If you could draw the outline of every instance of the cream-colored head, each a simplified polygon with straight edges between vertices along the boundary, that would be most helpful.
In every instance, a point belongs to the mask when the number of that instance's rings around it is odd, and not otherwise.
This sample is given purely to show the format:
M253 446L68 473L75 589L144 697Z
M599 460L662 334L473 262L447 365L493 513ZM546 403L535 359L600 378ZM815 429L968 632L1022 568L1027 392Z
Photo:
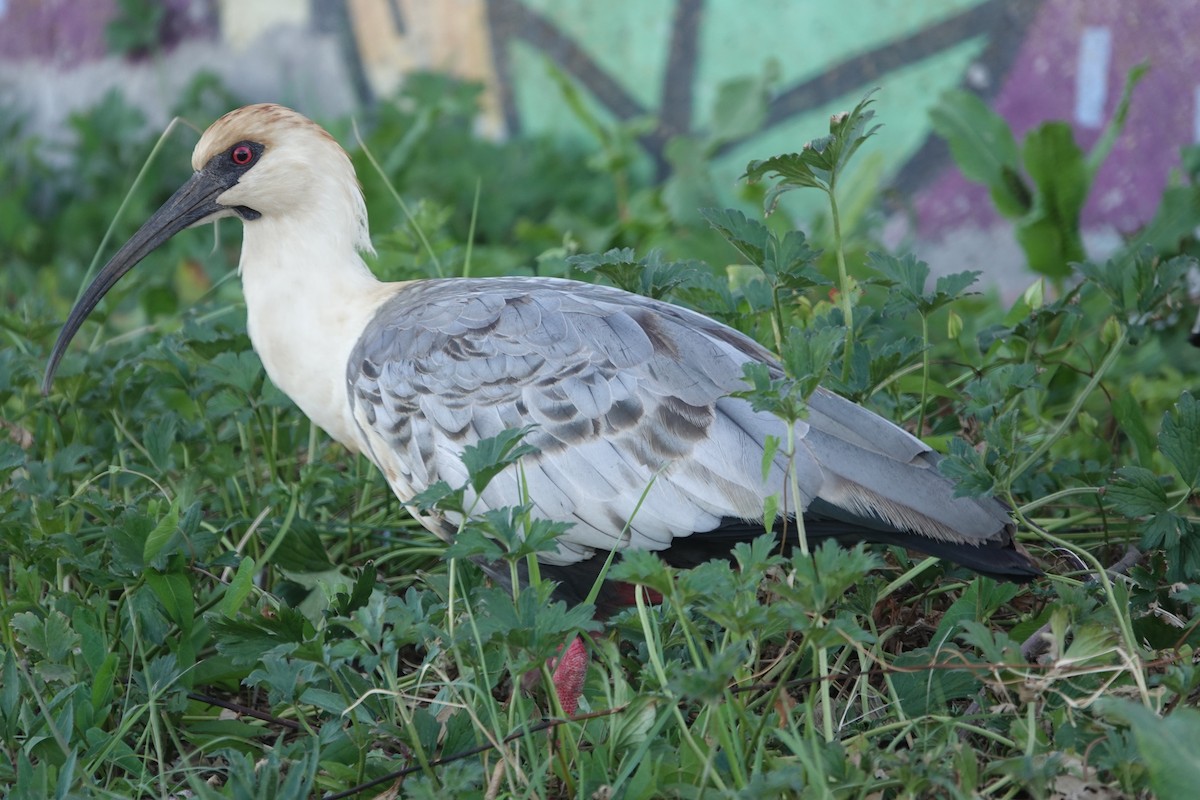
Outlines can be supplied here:
M251 146L254 161L234 185L216 198L218 203L232 209L250 209L265 222L296 220L319 225L332 234L348 234L355 249L367 251L371 249L367 227L367 214L360 186L348 155L327 131L306 117L288 108L274 104L257 104L240 108L223 115L206 130L193 151L192 166L199 172L209 168L224 166L238 154L238 145ZM258 218L238 211L248 225L258 224Z
M107 291L152 251L184 228L235 215L245 222L241 268L248 297L255 291L268 302L283 303L289 286L302 285L318 300L351 286L372 288L376 281L355 251L371 252L364 199L349 156L323 128L296 112L271 103L243 107L221 117L203 134L193 153L194 175L162 205L116 253L80 297L66 321L52 352L42 387L48 393L56 367L76 331Z

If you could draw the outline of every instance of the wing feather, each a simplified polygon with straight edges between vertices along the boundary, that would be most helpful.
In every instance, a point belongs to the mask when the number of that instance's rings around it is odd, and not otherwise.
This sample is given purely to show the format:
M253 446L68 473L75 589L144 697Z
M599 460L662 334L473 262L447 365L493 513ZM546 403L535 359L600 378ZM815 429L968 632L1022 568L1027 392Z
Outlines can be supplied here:
M675 538L717 529L727 518L760 519L768 495L783 494L793 473L805 507L817 499L851 515L939 540L974 543L1006 540L1009 521L999 504L954 498L952 484L938 473L929 448L907 432L833 393L820 390L811 397L809 418L795 426L793 458L780 449L763 469L767 437L789 440L784 422L729 395L744 388L742 366L750 360L775 365L766 351L747 337L691 311L605 287L560 280L507 278L409 283L381 308L359 342L347 367L348 386L364 451L383 469L397 495L405 501L438 479L459 485L467 479L460 455L464 447L508 428L536 425L528 439L539 451L498 476L478 497L478 509L516 504L528 497L538 515L574 523L546 562L567 565L612 548L665 549Z

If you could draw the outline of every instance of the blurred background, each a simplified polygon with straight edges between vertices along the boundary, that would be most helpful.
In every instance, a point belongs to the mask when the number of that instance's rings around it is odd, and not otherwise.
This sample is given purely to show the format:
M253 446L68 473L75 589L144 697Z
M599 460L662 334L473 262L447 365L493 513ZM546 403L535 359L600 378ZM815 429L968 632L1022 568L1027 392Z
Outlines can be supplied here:
M914 248L938 274L976 268L1008 297L1029 284L1028 255L989 187L963 177L933 110L948 89L967 89L1009 124L1018 149L1027 133L1051 119L1068 123L1081 150L1095 146L1118 107L1128 73L1141 62L1151 67L1134 92L1124 125L1081 207L1082 242L1088 257L1106 257L1156 218L1185 149L1200 137L1200 47L1187 34L1200 26L1200 4L1188 0L963 0L918 4L885 0L850 0L837 4L803 2L510 0L0 0L0 108L8 179L40 160L46 170L69 167L78 190L64 196L46 190L23 210L45 218L89 197L80 179L96 172L115 189L128 188L154 140L176 113L199 129L236 104L261 101L283 102L329 125L348 148L355 148L352 116L392 183L406 195L441 202L453 225L466 230L478 185L480 244L521 243L511 260L535 259L570 235L586 250L620 244L668 246L672 255L714 257L704 246L683 254L700 206L733 205L753 211L758 197L738 179L749 160L797 149L824 130L829 113L848 109L872 88L882 127L842 188L853 227L886 247ZM446 146L447 128L494 143L537 140L523 166L480 145L472 165ZM788 210L819 240L824 203L797 195ZM645 225L643 200L668 217L660 237L613 228L635 216ZM1200 218L1190 191L1174 200L1175 236ZM393 229L393 219L367 188L377 234ZM185 154L197 135L181 128L170 135ZM6 220L10 232L22 217L8 196ZM115 148L104 166L95 163L108 139Z

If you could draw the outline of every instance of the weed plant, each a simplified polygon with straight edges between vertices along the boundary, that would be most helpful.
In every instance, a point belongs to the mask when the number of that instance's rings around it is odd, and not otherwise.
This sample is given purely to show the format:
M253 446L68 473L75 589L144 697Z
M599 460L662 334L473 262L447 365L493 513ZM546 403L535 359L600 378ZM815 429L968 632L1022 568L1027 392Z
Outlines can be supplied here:
M1200 593L1200 406L1192 394L1198 354L1187 346L1186 239L1137 241L1105 263L1057 262L1012 305L982 293L973 272L930 279L919 259L874 248L864 223L840 216L838 180L876 124L867 98L799 152L749 164L749 192L777 211L707 209L683 222L620 156L620 130L605 137L606 157L592 160L544 141L487 144L469 135L474 93L427 76L359 126L330 125L348 145L366 188L382 276L549 274L600 280L693 307L752 334L781 355L787 379L748 369L746 397L790 420L803 417L805 399L819 381L909 428L948 455L942 466L970 494L993 494L1013 506L1023 544L1046 565L1047 577L1021 588L901 551L822 548L782 558L766 538L736 547L732 561L677 572L647 553L628 553L609 574L660 593L599 626L589 605L566 608L540 579L512 593L489 585L465 557L485 552L520 569L559 532L516 507L470 521L449 547L409 519L371 465L331 444L266 379L248 341L235 278L236 225L177 237L110 295L64 363L49 398L37 391L49 346L101 243L123 239L186 174L187 146L178 129L155 148L136 113L116 95L73 119L73 143L51 154L6 114L0 237L5 260L0 319L0 781L11 798L123 797L894 798L1191 797L1200 783L1197 642ZM520 687L579 632L597 632L580 712L566 720L543 686ZM795 228L780 198L793 189L824 192L832 223L817 243ZM521 457L520 435L510 434L471 450L472 482ZM200 79L179 109L204 120L237 103L219 85ZM460 487L440 486L423 503L461 503ZM1170 192L1195 194L1195 173L1179 177Z

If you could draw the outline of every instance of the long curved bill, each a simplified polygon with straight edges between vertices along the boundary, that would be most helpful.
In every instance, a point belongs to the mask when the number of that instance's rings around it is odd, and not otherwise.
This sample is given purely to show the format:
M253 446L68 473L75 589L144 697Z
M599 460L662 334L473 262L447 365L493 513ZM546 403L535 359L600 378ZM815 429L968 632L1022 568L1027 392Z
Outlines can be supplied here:
M86 318L104 296L118 281L147 255L183 229L230 209L216 202L216 198L229 188L229 183L207 169L196 173L159 208L119 250L97 275L75 304L59 335L51 353L41 388L43 395L48 395L58 366L69 344Z

